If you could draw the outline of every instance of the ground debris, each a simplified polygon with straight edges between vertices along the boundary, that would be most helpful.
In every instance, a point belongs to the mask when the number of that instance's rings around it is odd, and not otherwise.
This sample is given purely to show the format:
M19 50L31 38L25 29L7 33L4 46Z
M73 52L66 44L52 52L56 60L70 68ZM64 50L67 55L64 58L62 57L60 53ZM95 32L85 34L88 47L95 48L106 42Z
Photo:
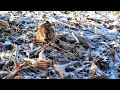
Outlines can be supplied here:
M0 11L0 78L3 79L108 79L112 78L119 79L120 77L119 73L120 71L120 33L119 35L120 27L120 18L119 11L100 11L102 12L96 11Z

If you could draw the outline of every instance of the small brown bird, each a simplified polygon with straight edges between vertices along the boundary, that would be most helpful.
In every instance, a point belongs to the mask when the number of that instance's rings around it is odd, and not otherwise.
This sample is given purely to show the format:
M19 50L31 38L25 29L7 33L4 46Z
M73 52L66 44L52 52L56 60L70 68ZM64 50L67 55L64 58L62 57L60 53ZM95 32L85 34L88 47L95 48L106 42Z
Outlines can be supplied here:
M38 29L37 31L36 38L39 42L46 43L48 43L55 40L55 31L50 27L52 26L50 22L47 21L41 25Z

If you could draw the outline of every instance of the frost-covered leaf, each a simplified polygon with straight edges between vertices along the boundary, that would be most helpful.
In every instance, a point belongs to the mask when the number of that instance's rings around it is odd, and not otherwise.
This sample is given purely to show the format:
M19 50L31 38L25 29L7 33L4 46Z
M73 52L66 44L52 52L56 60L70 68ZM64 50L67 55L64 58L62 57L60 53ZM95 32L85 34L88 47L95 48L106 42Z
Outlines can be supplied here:
M98 67L96 66L94 62L93 62L90 68L92 76L93 75L95 74Z
M44 48L39 54L39 60L46 60L47 59L45 53L44 52Z

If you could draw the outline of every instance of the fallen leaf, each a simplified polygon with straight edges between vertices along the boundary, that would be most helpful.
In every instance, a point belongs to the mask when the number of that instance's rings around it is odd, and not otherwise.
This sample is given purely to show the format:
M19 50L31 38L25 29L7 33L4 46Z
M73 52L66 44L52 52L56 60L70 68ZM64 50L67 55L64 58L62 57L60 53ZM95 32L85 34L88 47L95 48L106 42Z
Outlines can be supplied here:
M54 70L60 75L61 79L64 79L65 78L64 75L63 71L56 65L53 65Z
M21 68L21 65L18 63L17 62L13 68L12 72L15 72Z
M33 67L44 69L49 68L51 64L51 61L47 60L37 60L39 61L35 61L33 65L35 66Z
M89 78L87 79L109 79L107 76L103 75L94 75Z
M46 60L46 56L44 52L44 49L40 51L42 52L39 53L39 60Z
M95 64L94 62L93 62L90 68L92 76L93 75L97 74L96 73L96 69L98 68Z
M26 58L22 59L25 61L31 62L34 67L36 68L45 69L49 67L51 67L49 66L53 63L52 62L51 60L39 60L37 57L37 60Z
M29 44L30 50L33 50L33 43L31 43Z
M25 79L21 76L15 76L14 80L15 79Z

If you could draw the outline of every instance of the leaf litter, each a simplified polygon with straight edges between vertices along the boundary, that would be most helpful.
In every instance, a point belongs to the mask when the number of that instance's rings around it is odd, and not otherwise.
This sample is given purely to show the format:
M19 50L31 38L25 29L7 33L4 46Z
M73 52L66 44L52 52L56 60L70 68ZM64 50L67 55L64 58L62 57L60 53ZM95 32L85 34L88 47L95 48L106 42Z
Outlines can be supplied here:
M0 78L3 79L119 79L120 77L120 32L119 34L120 28L119 24L120 20L120 12L116 11L0 11ZM52 37L50 42L46 39L47 35L51 37L48 31L42 38L39 36L37 37L44 41L44 43L36 41L37 29L46 21L51 22L52 28L55 32L53 32L55 37L52 40ZM40 32L42 36L42 32Z

